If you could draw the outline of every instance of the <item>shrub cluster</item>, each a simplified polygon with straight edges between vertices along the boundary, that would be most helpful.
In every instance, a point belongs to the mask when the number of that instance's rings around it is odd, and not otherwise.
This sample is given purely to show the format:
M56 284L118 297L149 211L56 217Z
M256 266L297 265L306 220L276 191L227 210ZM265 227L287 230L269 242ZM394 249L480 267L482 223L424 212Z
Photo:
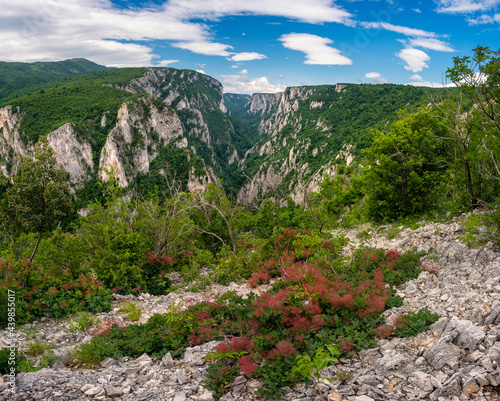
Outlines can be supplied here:
M111 326L78 351L80 363L92 365L107 357L139 356L145 352L158 358L170 352L177 356L186 347L200 344L213 340L224 340L209 357L213 362L209 369L206 385L219 398L238 374L262 378L265 384L258 394L279 399L282 387L292 385L304 380L294 367L300 354L313 356L321 348L334 343L343 356L349 356L352 352L372 346L377 335L385 324L381 314L387 308L398 303L389 286L417 276L420 271L419 254L412 252L403 255L395 251L364 249L357 251L349 262L341 260L339 243L344 239L323 238L307 231L279 230L257 253L261 259L248 284L254 285L274 279L270 290L258 296L253 294L245 298L230 292L179 311L153 317L145 324L125 327ZM266 274L265 280L255 278Z
M79 311L101 312L110 310L111 291L105 288L100 281L95 280L92 274L86 276L82 274L75 278L69 270L48 269L38 265L30 264L27 260L16 262L9 260L0 260L0 293L5 295L8 289L14 290L16 294L16 320L20 325L45 316L60 318ZM0 326L5 327L6 323L6 313L0 313Z

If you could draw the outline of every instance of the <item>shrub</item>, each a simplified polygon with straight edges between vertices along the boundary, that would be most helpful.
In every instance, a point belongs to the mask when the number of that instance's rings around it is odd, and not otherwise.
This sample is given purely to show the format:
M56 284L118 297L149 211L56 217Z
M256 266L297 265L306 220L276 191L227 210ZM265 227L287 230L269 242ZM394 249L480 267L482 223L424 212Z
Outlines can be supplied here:
M76 278L69 271L56 268L45 268L38 265L33 265L26 261L16 262L9 260L1 260L0 266L0 293L9 288L16 291L16 318L18 323L26 323L45 316L60 318L79 311L101 312L110 310L111 291L104 288L101 282L94 279L92 273L87 276L82 274Z
M402 337L408 337L413 336L421 332L426 330L428 327L439 319L439 315L435 313L431 313L427 307L422 309L417 312L412 312L408 314L402 315L397 318L394 324L393 336Z

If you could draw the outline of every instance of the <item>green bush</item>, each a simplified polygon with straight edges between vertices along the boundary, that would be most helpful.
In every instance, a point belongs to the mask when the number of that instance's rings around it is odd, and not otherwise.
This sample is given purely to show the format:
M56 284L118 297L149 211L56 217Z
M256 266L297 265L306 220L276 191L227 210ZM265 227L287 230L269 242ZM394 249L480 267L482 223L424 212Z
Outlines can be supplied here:
M439 319L439 315L435 313L431 313L427 307L422 309L417 312L412 312L408 314L402 315L398 317L394 324L394 329L392 334L398 337L409 337L414 336L421 332L426 330L430 325L434 323Z
M25 260L21 262L17 262L2 260L0 264L0 293L5 293L5 289L10 289L16 291L16 322L21 323L26 323L46 316L58 318L80 311L102 312L110 310L111 291L106 288L90 274L86 276L82 274L76 278L69 271L56 268L45 268L38 265L31 264Z

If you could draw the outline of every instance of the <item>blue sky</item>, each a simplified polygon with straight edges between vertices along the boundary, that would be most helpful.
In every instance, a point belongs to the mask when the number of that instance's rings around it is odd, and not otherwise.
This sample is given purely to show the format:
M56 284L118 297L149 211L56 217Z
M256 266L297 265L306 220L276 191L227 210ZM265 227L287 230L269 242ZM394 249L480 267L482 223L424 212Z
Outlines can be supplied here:
M470 55L477 45L488 46L497 51L500 46L500 0L428 0L414 1L392 0L170 0L166 1L80 0L24 0L20 2L0 0L0 36L0 61L53 61L82 57L107 66L165 66L198 70L222 81L226 92L246 93L282 91L286 86L328 84L342 82L365 83L389 83L437 86L444 84L445 70L453 65L453 57Z

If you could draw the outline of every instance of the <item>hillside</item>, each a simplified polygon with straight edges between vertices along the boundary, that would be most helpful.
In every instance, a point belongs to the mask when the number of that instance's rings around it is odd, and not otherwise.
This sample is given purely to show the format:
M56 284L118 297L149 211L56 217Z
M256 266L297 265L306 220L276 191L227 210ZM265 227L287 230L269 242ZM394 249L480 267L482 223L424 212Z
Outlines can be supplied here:
M319 386L305 385L284 388L280 400L319 400L318 388L324 399L354 401L395 400L463 400L478 399L489 401L498 400L500 349L498 323L500 318L499 289L496 278L500 273L500 254L490 245L472 249L458 242L464 227L458 222L447 224L430 223L415 230L407 229L392 239L374 232L370 240L371 245L403 251L412 247L428 252L424 263L426 267L419 277L398 287L396 293L404 299L403 305L384 312L388 321L394 321L400 315L426 307L440 315L440 320L432 325L428 331L406 338L378 339L376 346L352 355L321 371L321 375L333 381L321 380ZM82 343L87 343L94 336L79 331L69 332L70 322L51 322L38 327L37 336L55 345L54 354L62 359L51 362L50 367L37 372L17 374L19 399L44 400L51 396L56 400L91 399L96 396L126 400L173 400L188 399L214 401L213 392L207 389L205 379L208 375L210 363L205 360L207 353L213 351L220 342L216 341L188 347L182 356L173 358L169 352L162 358L152 358L146 354L133 358L106 358L95 371L70 368L71 352ZM226 286L214 284L199 293L182 290L158 297L147 294L115 296L113 311L99 314L100 321L112 321L120 325L134 326L119 311L119 305L126 300L137 302L144 314L137 323L144 324L154 314L168 313L176 304L180 309L185 305L201 305L208 299L214 303L214 294L223 294L230 291L246 296L252 292L246 285L232 283ZM256 398L253 392L262 386L262 381L240 375L227 382L227 394L221 397L222 401L244 401ZM344 232L352 241L351 245L360 246L354 229ZM0 347L10 344L7 332L0 333ZM26 344L29 338L18 332L15 338L19 345Z
M56 62L37 62L31 63L9 62L0 62L0 104L19 95L30 91L39 84L67 77L74 76L96 71L106 70L107 67L97 64L82 58L77 58Z
M100 71L45 83L37 87L36 91L11 100L0 111L0 121L2 128L0 155L0 165L5 175L17 172L21 156L30 154L33 146L41 135L47 135L55 150L59 165L68 171L73 184L87 193L93 192L92 188L82 188L88 185L95 186L97 177L108 177L102 170L113 167L115 175L121 186L134 188L143 194L153 190L155 184L162 183L161 188L165 188L165 172L158 162L152 163L160 153L160 148L179 138L175 147L184 148L191 153L190 159L201 159L201 165L205 164L211 172L201 173L204 169L196 168L197 175L206 177L205 182L217 181L219 176L224 178L226 187L232 188L231 174L237 166L237 162L254 143L246 133L244 125L226 115L221 84L212 78L193 71L162 68L131 68ZM170 161L170 175L180 178L195 172ZM182 178L184 187L187 181Z
M429 102L430 97L444 92L441 90L389 84L377 85L338 84L310 87L298 87L288 88L285 92L273 95L267 94L255 94L251 97L234 95L226 95L228 109L249 125L258 131L260 138L258 143L249 150L240 164L240 168L249 179L241 189L238 199L243 204L254 204L270 194L283 198L289 195L297 202L302 202L306 193L317 190L317 183L325 173L333 173L337 164L350 164L359 151L369 146L371 142L371 133L376 130L385 130L390 127L390 123L398 119L398 110L406 109L410 112Z

